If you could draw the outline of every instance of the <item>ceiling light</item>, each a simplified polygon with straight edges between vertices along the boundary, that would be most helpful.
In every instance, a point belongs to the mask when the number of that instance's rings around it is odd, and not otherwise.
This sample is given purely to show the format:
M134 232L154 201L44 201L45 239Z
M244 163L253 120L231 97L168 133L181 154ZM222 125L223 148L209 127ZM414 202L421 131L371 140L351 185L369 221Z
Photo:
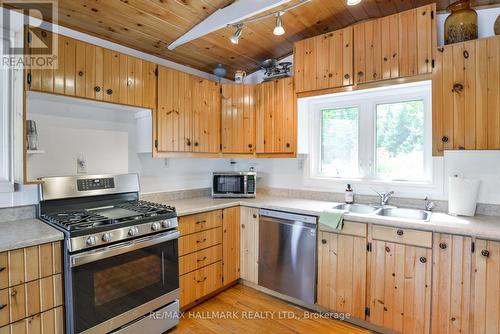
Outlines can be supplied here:
M231 43L236 44L240 43L239 42L240 37L241 37L243 25L237 25L234 33L230 38Z
M283 35L285 32L285 31L282 25L282 16L281 12L278 12L276 16L276 22L275 27L273 31L273 34L277 36ZM350 1L352 0L348 0Z
M359 4L362 0L347 0L347 5L352 6Z

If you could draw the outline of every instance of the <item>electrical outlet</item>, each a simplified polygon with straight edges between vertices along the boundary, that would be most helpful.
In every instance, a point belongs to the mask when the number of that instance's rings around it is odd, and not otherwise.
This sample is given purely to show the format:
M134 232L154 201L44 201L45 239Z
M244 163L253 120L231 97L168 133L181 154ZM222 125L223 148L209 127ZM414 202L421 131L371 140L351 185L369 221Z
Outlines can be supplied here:
M86 170L87 164L86 159L83 153L80 153L79 157L77 159L77 174L86 174L87 172L87 168Z

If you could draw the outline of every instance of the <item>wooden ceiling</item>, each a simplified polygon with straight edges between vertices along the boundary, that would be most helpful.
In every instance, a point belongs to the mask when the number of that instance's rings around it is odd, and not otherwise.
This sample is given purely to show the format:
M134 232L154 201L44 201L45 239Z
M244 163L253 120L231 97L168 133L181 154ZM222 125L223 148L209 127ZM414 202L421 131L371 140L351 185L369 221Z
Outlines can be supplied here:
M233 29L225 28L183 45L172 51L167 50L167 45L176 39L216 10L230 4L234 0L59 0L58 21L60 25L114 42L210 73L217 63L223 63L228 70L228 77L232 77L235 70L242 69L249 73L255 71L263 60L270 58L280 58L291 53L295 41L347 26L355 22L391 14L437 1L438 10L444 10L453 0L364 0L357 6L347 6L345 0L315 0L287 13L283 17L286 33L282 36L274 36L272 32L274 25L273 18L245 25L239 45L230 44L229 37L233 34ZM472 0L472 4L476 6L499 4L500 0ZM292 0L287 6L300 1Z

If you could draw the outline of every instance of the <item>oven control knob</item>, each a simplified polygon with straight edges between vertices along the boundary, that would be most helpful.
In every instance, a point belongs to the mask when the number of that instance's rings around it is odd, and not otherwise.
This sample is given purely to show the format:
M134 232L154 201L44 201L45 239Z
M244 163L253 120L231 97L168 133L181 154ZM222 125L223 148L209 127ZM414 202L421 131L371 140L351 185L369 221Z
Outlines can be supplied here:
M88 246L92 246L96 245L97 241L97 238L94 236L90 236L86 239L86 243Z
M151 229L154 231L158 231L161 227L160 223L158 222L154 222L153 224L152 222Z
M164 220L162 223L162 227L165 228L170 228L171 226L171 224L169 220Z
M128 232L129 237L130 236L134 236L138 235L138 231L139 232L137 227L135 226L133 227L131 227Z
M102 241L105 242L110 242L112 239L112 237L110 233L104 233L102 236Z

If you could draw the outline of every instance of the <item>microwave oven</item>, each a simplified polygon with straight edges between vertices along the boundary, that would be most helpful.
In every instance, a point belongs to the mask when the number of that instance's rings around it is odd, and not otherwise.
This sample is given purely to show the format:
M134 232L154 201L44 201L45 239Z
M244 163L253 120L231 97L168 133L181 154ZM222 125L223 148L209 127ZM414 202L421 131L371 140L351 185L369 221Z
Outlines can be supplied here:
M256 172L247 172L213 172L212 197L217 197L221 198L228 197L256 197Z

